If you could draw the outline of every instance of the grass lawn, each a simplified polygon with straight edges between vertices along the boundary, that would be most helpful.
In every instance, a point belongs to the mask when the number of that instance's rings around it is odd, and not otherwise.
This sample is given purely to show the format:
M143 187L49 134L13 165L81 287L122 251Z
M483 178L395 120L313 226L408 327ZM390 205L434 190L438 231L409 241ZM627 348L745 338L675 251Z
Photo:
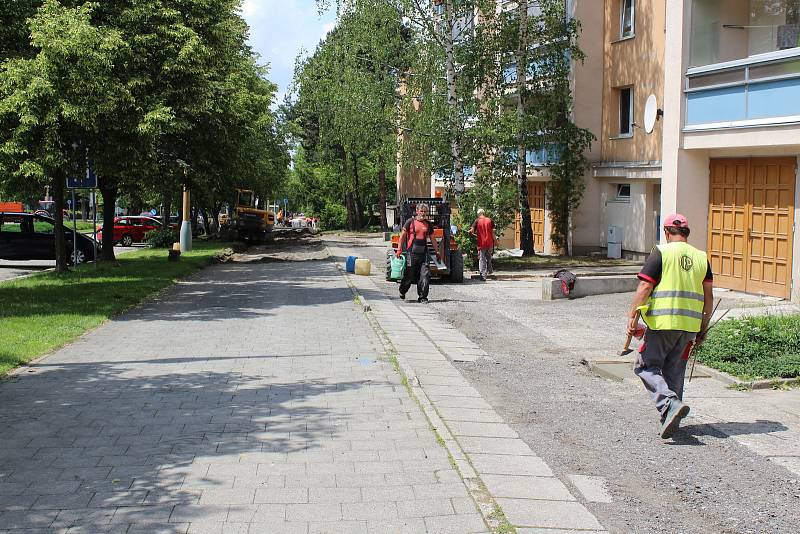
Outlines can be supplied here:
M800 315L773 315L723 321L710 331L707 341L700 347L697 353L699 362L733 375L743 380L750 380L800 377Z
M0 283L0 376L20 364L47 353L75 339L88 330L99 325L109 318L139 303L152 294L209 263L215 252L225 247L226 243L195 241L192 253L183 253L179 262L167 262L167 249L147 249L119 256L117 264L84 265L66 275L61 276L48 272L19 280Z
M538 269L546 269L588 267L619 266L638 266L642 264L624 259L610 259L602 257L598 257L576 256L572 257L564 256L534 256L530 257L512 257L498 258L493 260L493 268L497 271L512 271Z

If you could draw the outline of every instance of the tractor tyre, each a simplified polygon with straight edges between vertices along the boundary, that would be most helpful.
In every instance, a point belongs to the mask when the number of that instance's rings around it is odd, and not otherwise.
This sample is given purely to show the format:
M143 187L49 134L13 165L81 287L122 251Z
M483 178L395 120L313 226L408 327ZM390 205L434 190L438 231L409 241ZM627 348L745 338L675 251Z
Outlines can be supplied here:
M393 256L392 252L387 251L386 256L385 279L388 283L389 282L393 281L391 277L391 261Z
M458 250L451 251L449 281L455 283L463 283L464 279L464 258L462 252Z

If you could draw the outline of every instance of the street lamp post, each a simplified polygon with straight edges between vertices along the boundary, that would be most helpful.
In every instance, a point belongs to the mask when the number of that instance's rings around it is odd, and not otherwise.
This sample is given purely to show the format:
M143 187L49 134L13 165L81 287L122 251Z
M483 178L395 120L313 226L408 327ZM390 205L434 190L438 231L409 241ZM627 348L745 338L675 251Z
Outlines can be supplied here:
M183 203L182 220L180 230L180 252L188 252L192 250L192 235L190 217L190 191L187 173L188 173L187 169L184 165Z

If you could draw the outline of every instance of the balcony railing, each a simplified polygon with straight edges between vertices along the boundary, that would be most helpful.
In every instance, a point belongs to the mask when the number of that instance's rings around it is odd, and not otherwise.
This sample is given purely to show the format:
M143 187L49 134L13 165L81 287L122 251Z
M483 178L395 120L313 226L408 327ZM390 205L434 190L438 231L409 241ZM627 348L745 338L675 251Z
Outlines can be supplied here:
M686 103L685 130L697 130L756 126L800 122L800 48L791 48L738 60L699 67L691 68L687 71L685 83Z

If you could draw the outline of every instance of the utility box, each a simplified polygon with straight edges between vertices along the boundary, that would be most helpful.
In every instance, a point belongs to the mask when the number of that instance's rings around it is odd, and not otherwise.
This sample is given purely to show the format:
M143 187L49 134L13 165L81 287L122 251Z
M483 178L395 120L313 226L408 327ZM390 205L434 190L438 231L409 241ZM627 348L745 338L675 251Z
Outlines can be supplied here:
M610 259L620 259L622 256L622 245L624 238L624 234L623 227L612 225L608 227L607 240L607 257Z

